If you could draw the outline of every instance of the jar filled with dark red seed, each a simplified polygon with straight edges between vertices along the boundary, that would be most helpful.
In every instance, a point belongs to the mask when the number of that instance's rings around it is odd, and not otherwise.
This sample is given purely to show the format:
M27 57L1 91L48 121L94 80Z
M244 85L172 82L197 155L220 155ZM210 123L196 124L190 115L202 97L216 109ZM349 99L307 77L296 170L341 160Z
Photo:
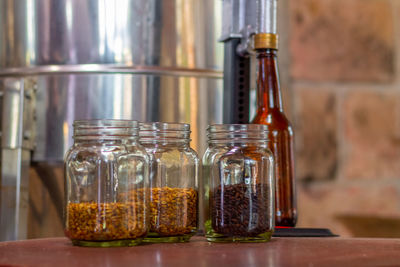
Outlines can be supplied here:
M274 227L274 172L273 155L267 146L268 140L267 126L252 124L224 124L222 125L210 125L207 130L209 146L203 157L204 211L205 228L207 240L213 242L266 242L270 240Z

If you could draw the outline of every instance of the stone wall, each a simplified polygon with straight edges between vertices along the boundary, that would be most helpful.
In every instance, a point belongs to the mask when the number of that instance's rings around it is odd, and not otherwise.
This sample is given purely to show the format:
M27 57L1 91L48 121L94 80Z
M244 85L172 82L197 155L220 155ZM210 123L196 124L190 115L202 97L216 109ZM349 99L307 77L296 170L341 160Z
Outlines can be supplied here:
M279 32L283 41L280 53L282 80L287 110L295 128L296 139L296 168L298 189L299 227L326 227L343 236L386 236L375 228L384 228L395 236L400 234L400 59L398 55L400 51L400 0L279 0L280 6Z

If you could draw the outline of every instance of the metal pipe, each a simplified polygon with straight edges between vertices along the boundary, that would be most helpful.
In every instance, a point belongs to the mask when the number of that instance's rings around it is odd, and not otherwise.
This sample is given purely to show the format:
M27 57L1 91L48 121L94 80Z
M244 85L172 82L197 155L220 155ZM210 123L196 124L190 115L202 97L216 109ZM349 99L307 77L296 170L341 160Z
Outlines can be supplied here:
M257 7L257 33L269 33L276 34L277 32L277 28L276 24L277 18L277 4L278 0L258 0Z
M1 147L1 172L0 195L0 240L4 241L9 240L22 239L26 238L27 232L28 201L29 171L31 152L33 145L31 141L32 133L32 129L29 129L32 121L32 111L34 95L27 94L29 87L23 79L8 78L1 82L0 90L3 91L2 104Z

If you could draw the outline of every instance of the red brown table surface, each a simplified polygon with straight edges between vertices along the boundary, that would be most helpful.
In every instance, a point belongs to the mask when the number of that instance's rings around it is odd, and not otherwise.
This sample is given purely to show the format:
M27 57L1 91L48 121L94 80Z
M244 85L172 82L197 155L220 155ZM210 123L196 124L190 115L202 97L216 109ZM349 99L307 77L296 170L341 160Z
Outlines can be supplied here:
M334 238L274 238L268 243L228 243L220 244L210 243L201 237L194 237L190 243L168 244L152 244L133 247L115 248L88 248L72 246L67 238L54 238L7 242L0 242L0 266L55 266L59 267L66 266L187 266L191 267L200 266L342 266L400 266L400 239L356 239Z

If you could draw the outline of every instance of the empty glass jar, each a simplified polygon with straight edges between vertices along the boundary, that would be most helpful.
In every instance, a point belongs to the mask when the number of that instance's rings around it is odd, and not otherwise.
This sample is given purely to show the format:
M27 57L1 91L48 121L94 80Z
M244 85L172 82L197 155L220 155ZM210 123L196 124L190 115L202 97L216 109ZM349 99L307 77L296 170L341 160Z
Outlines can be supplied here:
M151 123L140 123L140 130L139 134L141 143L145 148L150 158L150 231L144 241L151 242L187 242L197 229L198 180L198 170L199 160L195 151L190 148L190 124L153 122Z
M65 222L65 233L72 241L74 245L89 246L129 246L138 244L148 231L148 200L149 196L148 185L148 156L144 149L138 142L138 125L137 121L111 120L83 120L74 122L74 143L67 153L65 159L65 191L66 203L64 212Z
M231 124L224 125L212 125L208 127L208 148L203 157L203 173L205 200L205 228L207 240L213 242L265 242L270 240L274 226L274 197L273 156L267 146L268 136L267 126L252 124L247 125Z

